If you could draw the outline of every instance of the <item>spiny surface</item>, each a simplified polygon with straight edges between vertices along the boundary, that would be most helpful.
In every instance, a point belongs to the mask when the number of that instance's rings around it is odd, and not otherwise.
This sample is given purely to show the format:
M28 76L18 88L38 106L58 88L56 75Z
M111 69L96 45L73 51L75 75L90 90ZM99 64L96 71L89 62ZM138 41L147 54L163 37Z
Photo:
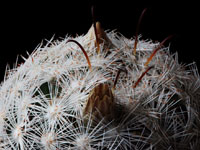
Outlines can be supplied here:
M135 39L127 39L122 35L113 31L109 32L105 32L101 29L99 24L97 24L97 35L99 39L99 44L100 52L98 52L96 40L93 26L85 36L78 36L72 39L79 43L84 49L88 57L91 64L91 69L88 62L81 49L75 42L67 42L73 38L67 37L61 41L56 41L50 40L47 45L36 48L28 58L24 58L24 63L13 69L7 69L5 78L0 87L0 149L16 150L27 149L76 149L80 150L145 149L199 149L200 141L200 78L195 64L187 65L178 64L178 54L171 54L168 47L162 47L153 57L147 64L147 62L153 52L159 45L159 43L154 43L150 40L138 40L135 56L133 53ZM119 75L118 70L122 70Z

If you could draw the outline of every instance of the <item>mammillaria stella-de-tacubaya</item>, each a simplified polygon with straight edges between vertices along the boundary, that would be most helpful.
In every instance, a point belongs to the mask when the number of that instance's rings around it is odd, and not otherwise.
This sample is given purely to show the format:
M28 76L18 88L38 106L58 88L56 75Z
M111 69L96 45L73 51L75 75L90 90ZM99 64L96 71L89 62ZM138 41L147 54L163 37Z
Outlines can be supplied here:
M73 38L67 37L61 41L51 40L44 46L37 47L28 58L24 58L24 63L17 67L6 71L6 76L0 87L0 149L11 150L37 150L41 149L52 150L70 149L79 150L114 150L121 149L125 150L138 149L192 149L196 150L200 148L200 79L197 68L195 64L187 65L182 65L178 63L177 53L171 55L168 47L164 47L163 44L169 37L162 42L153 43L151 40L142 40L137 35L132 39L127 39L122 35L114 31L106 32L101 28L99 22L95 22L86 35Z

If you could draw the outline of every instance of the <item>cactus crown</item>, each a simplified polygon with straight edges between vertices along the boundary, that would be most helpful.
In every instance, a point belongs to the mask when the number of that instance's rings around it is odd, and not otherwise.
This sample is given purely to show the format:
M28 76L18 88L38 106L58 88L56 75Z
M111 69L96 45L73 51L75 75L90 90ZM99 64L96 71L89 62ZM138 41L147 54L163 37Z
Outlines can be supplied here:
M162 43L154 43L150 40L141 40L141 36L136 33L136 39L127 39L122 35L113 31L109 32L105 32L101 27L99 22L94 21L94 23L86 35L74 38L68 37L61 41L54 41L50 40L47 45L38 47L28 58L24 58L25 62L18 67L11 70L7 70L7 75L0 87L0 149L24 150L29 149L74 149L83 150L146 149L198 149L200 144L200 139L199 135L200 129L200 78L195 64L187 66L179 64L177 54L171 54L168 47L163 46L164 42L171 37L167 37Z

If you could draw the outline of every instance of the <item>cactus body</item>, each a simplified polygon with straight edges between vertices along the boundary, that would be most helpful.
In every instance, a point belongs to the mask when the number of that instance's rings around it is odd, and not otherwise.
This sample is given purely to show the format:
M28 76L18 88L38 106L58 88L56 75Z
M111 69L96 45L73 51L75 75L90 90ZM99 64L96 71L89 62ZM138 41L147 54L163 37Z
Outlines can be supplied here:
M0 149L13 150L36 150L40 149L53 150L71 149L78 150L148 149L192 149L196 150L200 148L200 78L195 64L185 66L178 63L178 58L177 54L171 54L168 47L161 47L149 62L148 59L160 43L154 43L150 40L142 40L138 39L136 53L133 54L135 39L127 39L122 35L113 31L105 33L97 22L97 36L99 40L99 50L98 52L93 25L86 35L74 38L84 49L89 59L86 58L81 50L80 46L73 42L69 42L72 37L67 37L61 41L54 41L50 40L47 45L39 47L18 67L11 70L7 70L7 75L0 87ZM119 75L118 70L123 70Z

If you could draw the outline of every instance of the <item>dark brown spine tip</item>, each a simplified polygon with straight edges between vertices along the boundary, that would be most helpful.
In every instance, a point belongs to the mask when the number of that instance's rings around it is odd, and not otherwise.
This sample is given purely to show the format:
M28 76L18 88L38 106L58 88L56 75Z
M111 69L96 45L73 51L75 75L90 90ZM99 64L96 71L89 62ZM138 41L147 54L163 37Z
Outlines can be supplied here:
M93 21L94 30L96 39L97 51L98 55L100 51L99 40L97 30L97 26L95 16L94 10L94 6L92 6L91 10ZM98 27L99 27L99 26L98 25Z
M85 55L90 71L92 67L91 64L91 63L86 51L84 49L82 45L78 42L74 40L71 39L66 42L67 43L72 42L77 44L80 48L84 54L84 57Z
M147 66L155 55L158 51L159 50L160 50L162 46L163 46L165 42L173 37L173 35L171 35L169 36L162 41L157 48L154 49L153 52L147 60L145 64L143 65L146 66Z
M122 70L119 69L117 73L116 77L114 81L113 90L115 90L117 82L119 78L119 76Z
M127 76L127 70L119 69L115 78L114 83L112 90L112 91L115 90L117 82L119 78L119 76L121 72L125 72Z
M133 54L136 55L136 50L138 41L138 37L139 29L142 19L147 9L146 7L142 12L139 19L136 30L135 39L134 47Z
M137 87L137 86L144 76L149 70L153 68L153 66L149 67L142 73L142 74L139 78L135 83L133 87L133 89Z

